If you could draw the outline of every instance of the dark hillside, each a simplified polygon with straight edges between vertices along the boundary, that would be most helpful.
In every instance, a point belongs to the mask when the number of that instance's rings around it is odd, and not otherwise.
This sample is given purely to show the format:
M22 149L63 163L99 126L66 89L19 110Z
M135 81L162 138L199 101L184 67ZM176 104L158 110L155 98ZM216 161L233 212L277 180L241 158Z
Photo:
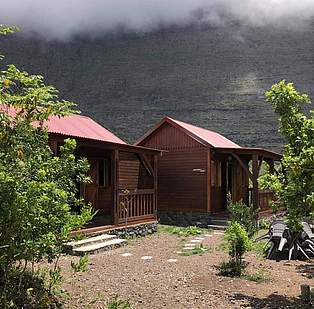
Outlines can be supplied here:
M49 83L54 84L65 98L75 100L84 114L88 114L123 138L133 141L140 136L152 125L165 115L218 131L242 145L269 147L278 151L281 146L281 140L277 134L276 121L270 107L264 101L262 93L274 83L283 78L294 81L297 87L308 92L314 98L314 27L301 32L292 31L288 29L247 28L234 25L229 27L219 28L191 28L179 29L175 28L139 36L134 35L97 39L80 38L69 42L48 42L32 39L9 37L1 40L0 49L5 55L7 63L14 63L30 72L43 74Z

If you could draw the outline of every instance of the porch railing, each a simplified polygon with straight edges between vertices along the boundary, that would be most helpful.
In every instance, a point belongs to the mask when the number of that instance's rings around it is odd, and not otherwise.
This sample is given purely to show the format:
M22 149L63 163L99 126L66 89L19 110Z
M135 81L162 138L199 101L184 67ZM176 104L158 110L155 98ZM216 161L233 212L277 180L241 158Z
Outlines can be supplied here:
M154 189L142 189L140 190L124 190L118 192L118 207L117 211L118 213L118 223L130 222L143 219L154 219L156 216L156 198Z

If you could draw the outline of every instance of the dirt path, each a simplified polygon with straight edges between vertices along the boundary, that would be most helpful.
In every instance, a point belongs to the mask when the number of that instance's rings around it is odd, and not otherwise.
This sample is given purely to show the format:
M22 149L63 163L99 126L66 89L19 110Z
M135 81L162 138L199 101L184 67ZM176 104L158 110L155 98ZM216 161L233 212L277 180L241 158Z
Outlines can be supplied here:
M189 243L193 236L183 240L177 236L165 234L158 234L132 241L127 247L90 256L88 272L76 275L63 284L63 288L70 294L70 298L65 307L70 308L105 308L106 300L116 294L125 299L129 299L134 308L260 308L299 308L296 298L299 294L300 283L308 283L314 286L314 264L299 261L287 262L279 262L260 259L253 253L247 254L246 259L249 264L249 271L254 272L258 269L264 269L268 271L270 280L263 283L257 283L244 279L235 279L218 276L215 268L222 260L227 259L227 253L220 250L215 249L220 242L222 236L213 233L212 237L204 237L203 244L211 249L202 255L180 256L176 252L181 251L185 243ZM70 274L70 260L77 260L77 257L63 256L60 263L66 277ZM132 254L128 256L122 256L125 252ZM142 259L145 256L149 258Z

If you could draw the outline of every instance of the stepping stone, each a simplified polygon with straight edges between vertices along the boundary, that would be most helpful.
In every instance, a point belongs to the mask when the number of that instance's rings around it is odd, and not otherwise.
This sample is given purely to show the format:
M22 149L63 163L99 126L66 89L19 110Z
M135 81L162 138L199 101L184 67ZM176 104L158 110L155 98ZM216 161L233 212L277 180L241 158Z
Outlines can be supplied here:
M199 240L204 240L204 237L197 237L194 239Z
M210 234L206 234L203 236L208 237L212 237L214 236Z
M127 252L120 255L124 257L132 256L132 254Z
M186 247L182 248L182 250L192 250L196 248L194 247Z
M177 259L175 259L171 258L167 260L168 262L172 263L177 262Z
M152 256L142 256L141 259L144 260L148 260L152 259Z
M194 246L193 247L197 246L193 243L189 243L184 245L186 247Z
M182 251L178 251L175 253L179 254L182 254Z
M225 233L221 232L214 232L215 235L223 235Z
M202 241L198 239L194 239L190 241L193 243L201 243Z

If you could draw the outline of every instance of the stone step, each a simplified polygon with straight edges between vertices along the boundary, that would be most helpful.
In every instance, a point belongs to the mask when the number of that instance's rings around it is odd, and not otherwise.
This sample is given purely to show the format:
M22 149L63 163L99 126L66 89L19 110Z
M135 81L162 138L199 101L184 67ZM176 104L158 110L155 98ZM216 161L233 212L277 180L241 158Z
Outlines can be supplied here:
M208 228L214 230L226 230L228 226L226 225L217 225L212 224L208 225Z
M72 251L72 250L80 247L94 244L99 243L101 243L108 240L116 239L117 237L116 235L102 234L100 235L87 238L77 241L72 241L64 244L64 247L66 251Z
M229 221L224 219L212 219L210 224L212 225L227 226L228 226Z
M84 255L89 254L93 254L110 250L117 248L118 248L127 244L127 240L121 239L115 238L117 239L113 239L97 243L87 245L76 248L72 250L72 254L81 256Z

